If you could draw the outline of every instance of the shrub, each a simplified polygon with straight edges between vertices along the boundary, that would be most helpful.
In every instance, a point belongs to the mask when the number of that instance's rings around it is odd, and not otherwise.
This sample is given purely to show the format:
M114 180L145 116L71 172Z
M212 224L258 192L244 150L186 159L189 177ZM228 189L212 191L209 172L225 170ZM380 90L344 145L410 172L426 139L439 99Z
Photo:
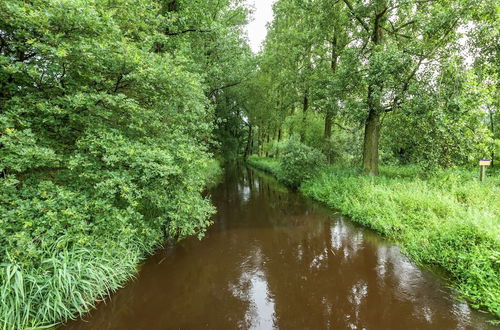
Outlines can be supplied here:
M283 149L283 153L280 158L280 175L279 179L292 188L297 189L302 182L312 177L316 172L319 169L326 164L326 158L320 151L307 146L294 139L290 139Z

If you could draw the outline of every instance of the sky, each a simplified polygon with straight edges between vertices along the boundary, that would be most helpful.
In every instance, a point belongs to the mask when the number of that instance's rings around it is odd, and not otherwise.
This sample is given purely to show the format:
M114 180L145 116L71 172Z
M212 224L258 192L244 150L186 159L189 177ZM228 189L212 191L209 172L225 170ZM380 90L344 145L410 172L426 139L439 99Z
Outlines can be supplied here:
M267 33L266 24L272 21L273 18L272 5L276 0L246 0L248 4L254 8L254 10L249 23L246 28L250 43L251 48L254 53L258 53L261 49L262 43L265 39Z

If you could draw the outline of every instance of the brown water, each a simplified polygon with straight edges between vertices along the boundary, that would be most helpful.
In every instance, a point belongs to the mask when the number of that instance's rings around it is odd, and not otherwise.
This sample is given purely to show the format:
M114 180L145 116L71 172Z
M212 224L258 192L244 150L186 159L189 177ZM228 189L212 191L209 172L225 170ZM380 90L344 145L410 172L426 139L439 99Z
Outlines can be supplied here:
M65 325L64 329L269 329L275 328L286 329L486 329L492 327L486 323L487 316L471 310L467 304L453 299L452 294L434 275L417 267L401 254L398 247L381 239L378 235L352 224L349 220L298 195L287 191L273 180L256 174L251 169L234 168L226 170L224 181L210 193L218 211L212 226L202 241L192 238L160 251L143 265L137 278L84 318Z

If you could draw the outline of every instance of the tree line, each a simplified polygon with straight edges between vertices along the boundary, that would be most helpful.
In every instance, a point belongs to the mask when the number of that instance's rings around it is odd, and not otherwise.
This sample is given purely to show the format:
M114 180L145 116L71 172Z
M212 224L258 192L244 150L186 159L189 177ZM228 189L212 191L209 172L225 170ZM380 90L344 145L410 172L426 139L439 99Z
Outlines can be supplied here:
M499 40L498 7L493 1L395 0L358 1L354 0L278 0L274 5L275 17L254 71L240 93L240 128L246 133L240 145L240 153L249 154L276 155L280 141L295 136L302 142L323 151L331 161L361 164L367 174L378 175L379 161L404 164L415 163L427 166L448 167L458 165L469 165L484 157L492 158L499 145L498 124L495 113L498 106L498 48Z

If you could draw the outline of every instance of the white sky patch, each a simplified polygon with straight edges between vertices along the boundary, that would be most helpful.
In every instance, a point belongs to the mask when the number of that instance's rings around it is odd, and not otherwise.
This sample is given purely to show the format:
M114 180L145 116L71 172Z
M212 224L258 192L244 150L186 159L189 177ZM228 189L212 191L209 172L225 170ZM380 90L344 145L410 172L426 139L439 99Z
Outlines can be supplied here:
M267 33L267 24L273 20L273 15L272 6L275 0L246 0L248 5L253 9L253 13L250 18L250 21L246 28L246 31L249 39L249 43L251 48L254 53L257 53L261 51L263 41L265 40Z

